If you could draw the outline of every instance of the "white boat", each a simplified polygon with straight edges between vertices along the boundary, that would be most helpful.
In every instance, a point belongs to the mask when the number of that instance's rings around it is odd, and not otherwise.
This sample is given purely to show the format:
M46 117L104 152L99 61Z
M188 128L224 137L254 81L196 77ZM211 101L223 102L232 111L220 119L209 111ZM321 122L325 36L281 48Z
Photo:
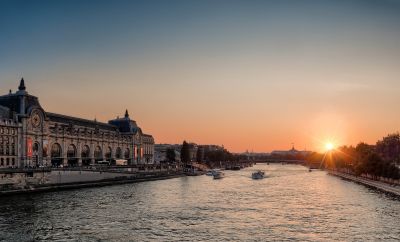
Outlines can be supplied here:
M252 179L263 179L265 176L265 172L260 170L259 171L252 173Z
M224 178L224 174L225 175L223 172L219 171L218 171L214 173L213 176L214 179L220 179Z
M217 173L221 171L218 169L211 169L213 170L208 170L206 174L208 176L215 176L213 175Z

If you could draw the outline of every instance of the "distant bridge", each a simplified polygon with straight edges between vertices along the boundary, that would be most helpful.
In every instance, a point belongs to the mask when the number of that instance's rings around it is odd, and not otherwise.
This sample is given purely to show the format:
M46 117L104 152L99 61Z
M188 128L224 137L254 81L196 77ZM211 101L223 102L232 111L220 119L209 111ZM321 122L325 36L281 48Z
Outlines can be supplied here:
M305 160L297 160L281 159L265 159L261 160L254 160L255 163L282 163L295 164L299 164L303 165L307 163L306 162Z

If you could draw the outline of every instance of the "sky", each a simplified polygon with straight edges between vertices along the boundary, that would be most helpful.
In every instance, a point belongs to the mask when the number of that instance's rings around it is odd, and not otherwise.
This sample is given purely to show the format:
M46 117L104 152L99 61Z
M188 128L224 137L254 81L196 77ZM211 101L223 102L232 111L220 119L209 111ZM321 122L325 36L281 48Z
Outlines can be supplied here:
M203 144L219 144L234 152L251 151L258 152L287 149L293 145L298 149L321 150L328 141L338 145L354 145L361 141L374 144L379 138L400 130L400 0L315 0L185 1L164 0L128 1L75 0L39 1L0 0L0 92L6 94L10 88L16 91L20 78L24 77L28 92L38 97L43 108L47 111L107 122L127 110L145 132L153 135L157 143L180 143L185 140Z

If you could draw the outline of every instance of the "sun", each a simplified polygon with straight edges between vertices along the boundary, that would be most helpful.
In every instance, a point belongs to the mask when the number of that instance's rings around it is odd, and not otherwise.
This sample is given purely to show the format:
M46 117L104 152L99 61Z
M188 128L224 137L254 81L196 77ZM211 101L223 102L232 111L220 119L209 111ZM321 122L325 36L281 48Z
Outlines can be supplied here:
M333 149L334 149L334 145L333 144L329 142L330 143L326 143L325 146L326 150L329 151Z

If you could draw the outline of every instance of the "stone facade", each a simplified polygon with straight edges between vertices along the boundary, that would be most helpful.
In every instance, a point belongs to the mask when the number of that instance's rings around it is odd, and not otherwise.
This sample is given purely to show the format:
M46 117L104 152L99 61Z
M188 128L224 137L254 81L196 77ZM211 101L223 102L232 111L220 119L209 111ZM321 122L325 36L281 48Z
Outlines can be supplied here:
M47 112L42 108L37 97L30 95L26 90L23 78L17 92L8 94L0 97L0 131L4 130L0 135L0 140L3 150L0 149L0 157L5 163L0 163L1 167L52 166L84 166L99 163L108 163L112 164L119 159L127 160L129 165L154 163L154 138L150 135L144 134L139 126L130 117L127 110L123 118L118 118L105 123Z
M20 133L21 127L17 121L16 123L13 119L3 118L0 117L0 167L16 167L18 162L18 134Z

